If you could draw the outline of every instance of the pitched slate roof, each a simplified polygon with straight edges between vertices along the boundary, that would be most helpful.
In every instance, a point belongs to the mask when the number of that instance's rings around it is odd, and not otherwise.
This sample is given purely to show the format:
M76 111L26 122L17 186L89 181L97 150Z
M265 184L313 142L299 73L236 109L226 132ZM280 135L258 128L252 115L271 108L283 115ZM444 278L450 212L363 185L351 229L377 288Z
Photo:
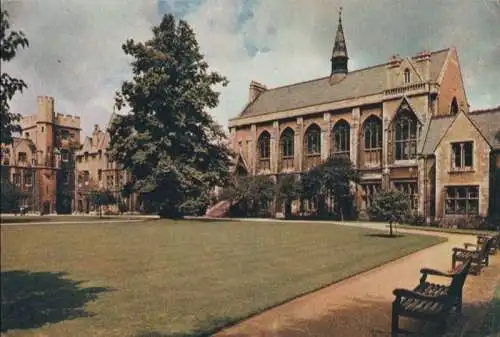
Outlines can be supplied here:
M329 76L304 82L294 84L270 89L264 91L251 103L247 105L239 117L245 117L266 114L286 110L316 105L375 94L383 92L386 88L386 67L387 63L382 64L349 72L345 78L341 81L332 85ZM431 60L431 81L437 81L444 65L450 49L446 49L438 51L432 52L430 56Z
M15 148L21 144L26 142L32 152L36 152L36 147L32 140L30 139L18 137L13 137L12 140L13 140L12 144L13 148Z
M492 109L477 111L473 111L468 115L473 124L476 126L483 135L493 149L500 150L500 135L498 138L497 136L500 132L500 106Z
M437 145L444 134L454 120L455 116L441 116L432 118L425 132L424 137L425 137L421 148L420 153L424 155L433 155Z
M496 150L500 150L500 140L497 136L500 132L500 106L492 109L477 111L473 111L466 115L485 138L491 147ZM425 137L421 148L420 153L424 155L432 155L434 152L438 143L454 120L456 116L440 116L431 119L424 136Z

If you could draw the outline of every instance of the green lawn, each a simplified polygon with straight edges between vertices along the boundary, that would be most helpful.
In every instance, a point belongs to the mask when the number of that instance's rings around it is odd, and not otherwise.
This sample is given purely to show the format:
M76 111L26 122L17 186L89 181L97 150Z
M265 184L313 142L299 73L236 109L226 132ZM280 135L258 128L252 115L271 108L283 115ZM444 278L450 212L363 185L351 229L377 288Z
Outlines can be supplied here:
M500 336L500 283L498 283L494 294L487 313L483 323L478 331L474 331L468 334L467 337L496 337Z
M1 227L2 329L7 331L6 336L132 336L176 337L203 334L298 296L409 253L442 241L435 237L409 235L397 238L386 238L374 234L379 232L330 224L298 223L218 222L153 220L145 222L27 225Z
M28 223L55 222L76 222L80 221L84 222L95 221L118 220L124 220L147 219L145 218L137 217L125 215L115 216L104 216L100 217L96 215L90 216L66 215L57 215L53 216L49 215L43 216L31 216L33 215L15 216L10 215L6 216L0 216L0 223L4 224L19 223Z
M408 229L425 231L436 232L441 232L453 234L474 235L496 235L500 232L492 230L465 229L445 228L425 226L401 225L397 224L394 228L399 229ZM389 228L389 225L386 225L386 228Z

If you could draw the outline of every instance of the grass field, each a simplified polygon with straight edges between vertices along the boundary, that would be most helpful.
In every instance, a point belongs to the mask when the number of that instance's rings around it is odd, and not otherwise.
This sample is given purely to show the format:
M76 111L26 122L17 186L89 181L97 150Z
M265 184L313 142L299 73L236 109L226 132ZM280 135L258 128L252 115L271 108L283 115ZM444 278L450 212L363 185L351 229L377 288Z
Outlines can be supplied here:
M0 223L4 224L21 223L30 223L53 222L87 222L94 221L99 222L113 220L126 220L147 219L143 217L126 216L128 215L120 216L104 216L100 217L95 215L91 216L67 215L59 215L53 216L49 215L43 216L31 216L33 215L15 216L10 215L6 216L0 216Z
M474 331L468 334L466 337L496 337L500 336L500 283L498 283L487 313L483 323L478 331Z
M298 296L409 253L442 241L442 238L410 235L397 238L384 238L377 231L327 224L180 221L155 220L145 222L27 225L1 227L2 330L8 336L103 336L160 337L202 336L223 326Z

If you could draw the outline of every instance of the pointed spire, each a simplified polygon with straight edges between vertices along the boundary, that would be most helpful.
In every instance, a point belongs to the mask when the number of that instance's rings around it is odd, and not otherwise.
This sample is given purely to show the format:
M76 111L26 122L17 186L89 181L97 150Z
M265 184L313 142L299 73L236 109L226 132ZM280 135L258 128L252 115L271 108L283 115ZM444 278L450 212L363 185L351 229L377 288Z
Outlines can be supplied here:
M342 6L339 9L339 14L338 25L334 45L332 53L331 63L332 67L331 71L331 75L339 73L342 74L347 74L348 70L347 65L348 60L348 56L342 24L342 20L341 16L342 12Z

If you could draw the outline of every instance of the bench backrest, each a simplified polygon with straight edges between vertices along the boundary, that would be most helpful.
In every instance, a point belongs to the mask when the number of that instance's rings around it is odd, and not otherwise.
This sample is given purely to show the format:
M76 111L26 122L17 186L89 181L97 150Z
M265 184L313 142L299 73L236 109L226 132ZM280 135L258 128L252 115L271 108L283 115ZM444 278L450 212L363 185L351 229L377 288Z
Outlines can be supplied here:
M470 271L471 267L471 259L467 259L455 272L449 287L448 290L448 295L455 296L459 295L462 291L466 278Z
M480 252L481 257L488 255L491 249L496 242L496 237L490 237L482 246Z

